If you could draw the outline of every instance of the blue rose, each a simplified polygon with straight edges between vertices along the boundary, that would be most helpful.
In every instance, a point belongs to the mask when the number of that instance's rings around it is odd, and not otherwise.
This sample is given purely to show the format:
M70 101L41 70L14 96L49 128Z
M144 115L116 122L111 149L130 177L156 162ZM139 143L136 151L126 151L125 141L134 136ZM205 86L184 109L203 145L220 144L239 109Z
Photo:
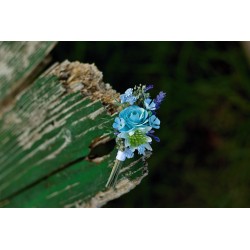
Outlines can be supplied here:
M149 127L148 118L149 114L148 113L145 109L135 105L134 105L126 108L120 112L119 117L123 119L125 122L125 126L121 129L119 130L122 132L129 132L137 129L141 129L141 130L145 129Z

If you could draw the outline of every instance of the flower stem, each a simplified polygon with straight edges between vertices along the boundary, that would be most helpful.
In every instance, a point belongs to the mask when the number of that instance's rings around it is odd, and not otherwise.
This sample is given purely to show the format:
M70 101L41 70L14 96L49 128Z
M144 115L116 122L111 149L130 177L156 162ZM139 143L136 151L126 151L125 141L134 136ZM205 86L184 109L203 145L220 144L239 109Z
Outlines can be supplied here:
M117 180L120 170L120 169L122 165L122 161L120 161L116 159L112 171L108 180L105 186L107 188L113 187L114 188L116 184Z

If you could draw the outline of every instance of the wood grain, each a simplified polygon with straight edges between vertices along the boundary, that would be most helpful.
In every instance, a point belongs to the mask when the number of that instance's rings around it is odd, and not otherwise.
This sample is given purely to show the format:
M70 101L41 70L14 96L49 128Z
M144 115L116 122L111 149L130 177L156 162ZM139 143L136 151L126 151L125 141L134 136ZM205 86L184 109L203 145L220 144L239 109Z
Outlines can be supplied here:
M57 64L42 75L30 86L17 95L16 100L2 115L0 123L0 206L5 207L99 207L111 200L131 190L147 175L147 169L145 159L133 159L125 163L116 189L105 190L105 184L110 174L116 152L116 148L106 155L98 157L89 157L93 145L103 144L107 143L115 137L110 129L116 110L113 99L118 95L109 84L105 84L102 79L102 73L93 65L77 63L66 62Z
M53 48L57 42L33 42L0 42L0 103L4 103L5 98L12 98L11 94L14 92L19 91L19 89L23 84L28 85L27 81L30 80L38 74L45 66L50 61L46 59L49 53Z

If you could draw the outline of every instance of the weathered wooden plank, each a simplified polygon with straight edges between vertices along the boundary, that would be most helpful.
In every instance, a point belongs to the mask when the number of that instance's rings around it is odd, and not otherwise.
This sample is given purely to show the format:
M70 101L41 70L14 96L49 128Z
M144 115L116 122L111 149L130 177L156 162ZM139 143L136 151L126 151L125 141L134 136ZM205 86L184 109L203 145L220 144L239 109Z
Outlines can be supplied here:
M142 159L126 162L124 172L120 177L117 190L105 190L104 187L110 173L110 168L114 159L115 149L110 154L92 159L89 155L91 146L101 142L105 143L114 137L110 130L113 119L112 114L116 111L113 104L113 98L118 95L109 85L103 83L101 74L94 65L65 62L44 74L29 87L17 96L17 101L9 111L2 114L0 125L0 206L15 207L53 207L100 206L110 200L117 197L135 187L148 172Z
M111 169L116 152L114 150L111 154L107 155L105 161L100 162L99 164L83 160L58 173L47 178L35 186L17 195L9 201L5 201L1 206L10 207L88 207L100 207L110 200L116 198L129 191L139 184L143 177L147 175L147 169L141 159L131 162L131 161L127 163L123 173L122 172L116 190L113 189L105 190L105 185Z
M56 43L54 42L37 42L0 42L0 103L2 103L5 98L10 96L12 92L17 90L30 76L36 72L39 67L42 69L47 63L45 59Z

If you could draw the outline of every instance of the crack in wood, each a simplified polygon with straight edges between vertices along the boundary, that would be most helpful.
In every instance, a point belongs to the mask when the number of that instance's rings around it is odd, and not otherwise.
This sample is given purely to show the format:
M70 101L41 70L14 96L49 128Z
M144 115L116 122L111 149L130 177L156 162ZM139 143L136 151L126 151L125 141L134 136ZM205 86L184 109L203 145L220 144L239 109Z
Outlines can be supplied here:
M64 170L86 159L86 156L84 156L77 159L62 166L48 174L32 183L26 186L12 194L8 196L1 200L0 201L0 206L1 208L1 204L6 203L7 205L8 201L15 197L21 194L37 185L42 182L46 180L50 177L58 173L59 173Z
M86 160L90 161L91 162L100 163L105 160L114 149L115 147L115 139L110 137L111 136L104 135L103 136L96 138L92 141L89 147L90 148L90 152L86 158Z
M2 148L0 170L0 189L1 197L0 206L7 206L13 202L17 204L23 203L23 198L26 202L24 206L38 206L44 202L50 202L51 206L58 205L63 206L75 200L60 200L68 192L73 192L71 196L80 199L79 206L100 206L110 200L119 196L135 187L147 173L141 167L140 159L126 164L122 173L123 177L119 181L119 191L103 190L109 171L108 166L112 167L115 143L114 135L103 128L110 125L115 114L119 111L114 103L119 94L108 85L103 82L101 73L94 64L82 64L78 62L71 63L66 61L61 64L55 64L42 75L35 83L35 87L22 92L16 98L21 106L5 115L3 122L5 127L3 131L11 134L13 140L8 140L9 137L2 136L6 146ZM37 193L41 195L40 200L36 200ZM70 180L65 179L64 175L70 176ZM29 200L31 196L36 201Z

